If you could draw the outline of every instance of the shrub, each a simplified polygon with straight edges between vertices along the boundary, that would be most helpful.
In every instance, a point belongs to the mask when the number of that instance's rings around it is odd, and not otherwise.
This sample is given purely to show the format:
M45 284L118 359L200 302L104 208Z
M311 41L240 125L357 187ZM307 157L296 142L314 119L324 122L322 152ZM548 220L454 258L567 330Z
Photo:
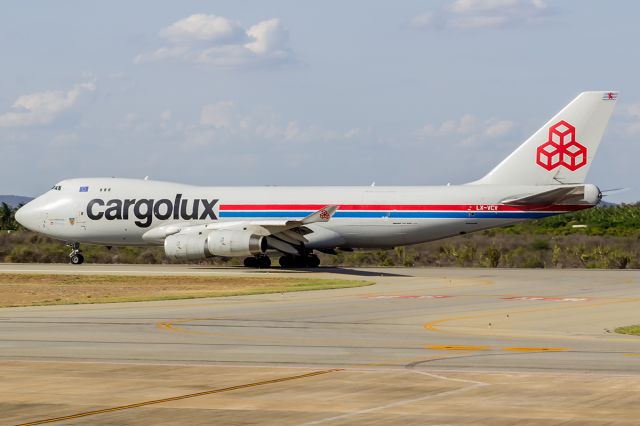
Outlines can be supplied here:
M502 255L501 250L493 246L489 246L483 253L484 265L488 267L494 268L498 266L500 261L501 255Z
M531 248L535 250L548 250L550 247L549 243L547 240L539 239L535 239L531 244Z
M545 266L544 262L541 259L533 257L528 257L522 262L521 267L528 268L544 268Z

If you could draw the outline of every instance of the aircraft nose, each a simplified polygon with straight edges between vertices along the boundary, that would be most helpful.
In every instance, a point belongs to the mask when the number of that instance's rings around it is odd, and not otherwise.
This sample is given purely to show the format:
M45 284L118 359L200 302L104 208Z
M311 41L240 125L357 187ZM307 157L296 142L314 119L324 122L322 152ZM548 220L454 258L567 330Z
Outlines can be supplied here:
M19 224L28 229L32 230L36 227L35 225L37 221L36 213L33 207L28 205L23 206L16 211L15 215L15 219Z

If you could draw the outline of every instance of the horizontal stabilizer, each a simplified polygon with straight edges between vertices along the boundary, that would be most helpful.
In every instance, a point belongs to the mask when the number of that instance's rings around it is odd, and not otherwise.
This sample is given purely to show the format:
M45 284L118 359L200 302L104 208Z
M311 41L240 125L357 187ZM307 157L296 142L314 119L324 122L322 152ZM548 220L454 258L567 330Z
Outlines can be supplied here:
M514 206L527 206L536 205L545 206L557 204L566 204L586 202L589 203L597 203L600 199L602 195L595 185L580 185L578 186L565 186L534 194L511 198L503 200L502 204Z
M602 190L602 192L603 196L607 196L616 195L620 193L626 192L632 189L629 187L624 187L622 188L618 188Z

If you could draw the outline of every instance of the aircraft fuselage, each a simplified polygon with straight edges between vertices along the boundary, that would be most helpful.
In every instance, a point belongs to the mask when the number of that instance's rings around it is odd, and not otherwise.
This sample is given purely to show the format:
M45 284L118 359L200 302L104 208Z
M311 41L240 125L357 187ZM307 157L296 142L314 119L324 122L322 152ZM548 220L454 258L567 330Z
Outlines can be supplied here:
M307 236L309 249L340 247L359 248L384 248L424 242L566 212L592 207L598 200L562 205L538 205L516 206L504 204L503 200L559 187L558 185L540 186L471 185L391 187L207 187L155 181L113 178L67 179L30 203L21 218L21 223L33 230L61 240L106 245L147 245L162 244L161 240L142 237L149 231L160 226L185 223L190 225L280 219L300 219L327 205L339 205L338 209L329 222L308 225L314 231Z

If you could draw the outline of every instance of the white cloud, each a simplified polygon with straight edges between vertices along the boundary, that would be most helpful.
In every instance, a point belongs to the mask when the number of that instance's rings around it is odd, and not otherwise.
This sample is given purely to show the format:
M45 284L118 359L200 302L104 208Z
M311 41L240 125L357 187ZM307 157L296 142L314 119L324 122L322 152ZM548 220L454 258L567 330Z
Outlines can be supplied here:
M229 42L242 41L246 36L245 32L239 24L231 21L226 18L214 15L195 14L183 19L182 19L163 29L159 34L164 38L173 43L191 43L195 41L220 43Z
M25 127L49 124L64 112L72 108L78 101L81 95L85 92L93 92L96 88L95 82L87 82L76 85L68 91L44 91L20 96L13 104L10 111L0 115L0 128L19 127Z
M450 26L461 29L470 29L503 27L510 23L510 17L503 15L498 15L496 16L466 16L453 19L449 21Z
M283 46L287 46L288 42L288 33L284 28L278 19L270 19L259 23L251 27L247 32L252 41L245 45L246 48L258 55L270 55L284 58L289 54L288 50L283 49Z
M520 5L520 0L455 0L450 8L452 12L461 14L466 13L493 12L521 6Z
M437 10L418 15L411 19L410 25L415 28L455 29L460 30L470 30L488 28L499 28L519 26L539 22L549 13L547 5L543 0L456 0Z
M502 120L488 125L484 130L484 134L489 137L492 138L503 136L509 133L513 130L515 125L512 121Z
M231 101L222 101L216 103L203 106L200 118L200 124L204 126L209 126L217 128L229 128L232 122L232 111L235 105L235 103Z
M170 60L189 63L204 64L224 68L230 68L246 66L264 63L281 63L294 60L294 55L289 46L289 34L279 19L271 19L262 21L246 29L238 23L216 15L195 14L178 21L161 30L159 36L169 44L159 48L154 51L140 54L134 58L134 63L138 64Z
M226 143L253 145L257 143L266 146L277 146L282 147L292 144L316 144L329 143L349 140L355 142L368 140L371 134L371 129L352 128L341 130L326 129L316 125L302 122L296 119L286 119L268 109L260 108L249 110L231 99L204 105L201 109L199 118L197 122L186 126L183 139L187 141L187 145L198 145L215 144L222 145Z
M453 138L464 144L472 143L482 139L494 139L499 138L508 134L516 127L512 121L491 119L483 120L472 114L466 114L459 118L447 120L440 123L428 123L416 132L417 136L421 139L433 137L446 138Z
M456 135L467 135L477 131L481 121L475 116L471 114L466 114L461 117L462 118L446 120L438 125L431 123L426 125L421 129L420 133L425 136L438 135L445 136Z

